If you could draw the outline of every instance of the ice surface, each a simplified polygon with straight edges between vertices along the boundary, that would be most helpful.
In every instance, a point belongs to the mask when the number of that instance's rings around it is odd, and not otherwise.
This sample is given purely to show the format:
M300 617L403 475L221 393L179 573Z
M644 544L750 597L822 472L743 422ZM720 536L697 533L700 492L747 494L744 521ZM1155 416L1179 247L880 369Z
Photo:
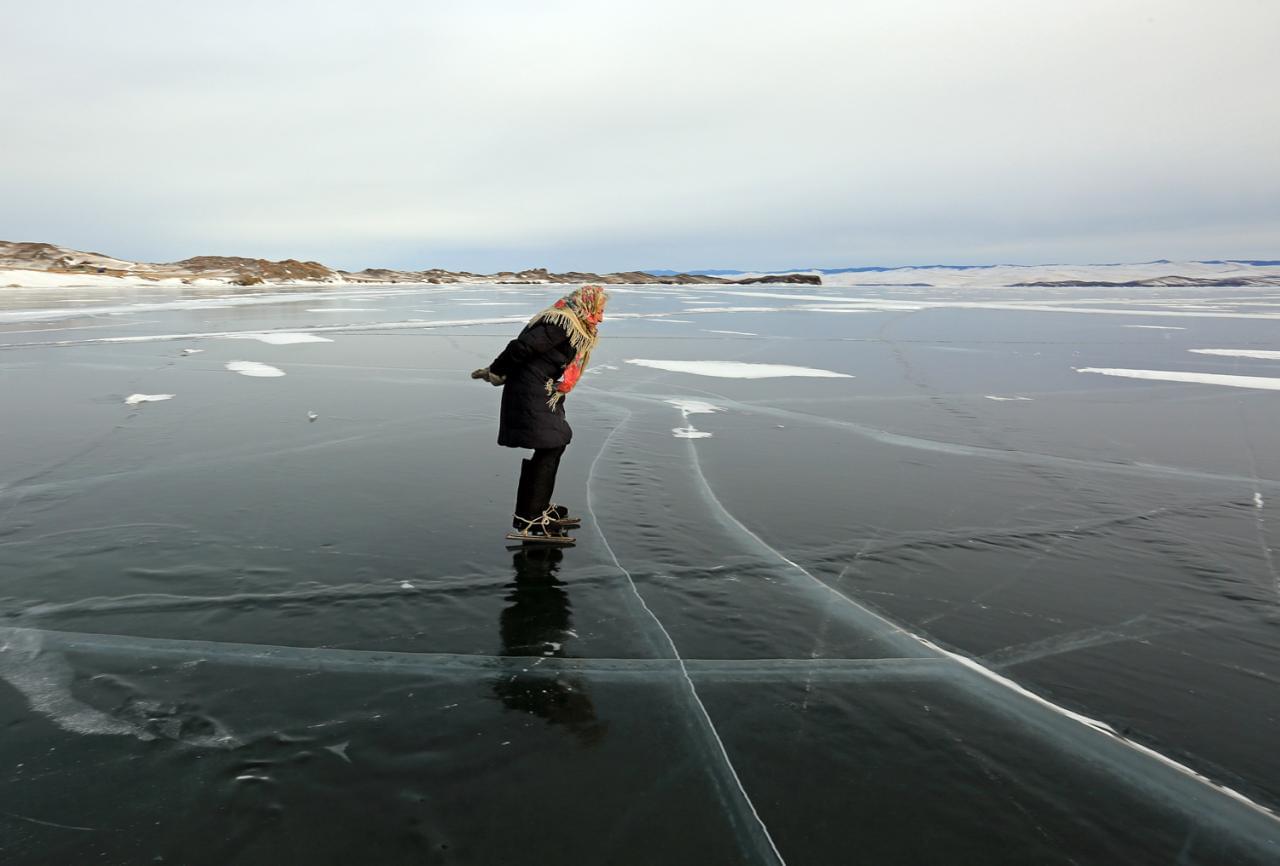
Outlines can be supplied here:
M500 392L466 378L501 350L528 315L475 319L462 306L518 301L532 312L563 291L553 286L396 287L366 310L345 290L105 297L89 313L54 291L0 305L0 388L8 405L33 406L5 428L16 461L0 474L0 597L4 792L23 808L0 816L27 861L361 862L376 836L382 862L832 863L848 859L853 814L859 855L873 862L1273 863L1278 848L1280 669L1273 501L1280 465L1270 441L1280 410L1271 389L1126 386L1076 369L1267 379L1272 358L1196 352L1205 345L1271 352L1275 289L979 289L765 286L769 306L740 307L738 289L620 287L588 376L565 402L575 433L554 496L585 519L572 550L506 549L502 542L522 455L493 445ZM224 336L339 334L345 337L315 350L261 345L262 359L291 373L264 391L216 374L239 352ZM122 383L183 395L158 411L119 412ZM1117 327L1115 316L1198 315L1194 330L1161 326L1158 338ZM167 340L203 340L204 358L181 359ZM139 812L183 814L174 828L134 820ZM320 326L311 310L352 305ZM775 367L820 374L745 377ZM697 328L654 328L677 315Z

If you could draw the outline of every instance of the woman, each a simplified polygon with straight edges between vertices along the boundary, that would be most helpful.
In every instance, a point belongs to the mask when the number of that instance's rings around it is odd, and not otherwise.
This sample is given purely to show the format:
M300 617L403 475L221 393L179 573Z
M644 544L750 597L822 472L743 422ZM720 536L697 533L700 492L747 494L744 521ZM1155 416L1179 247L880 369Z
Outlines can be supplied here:
M532 457L524 460L518 486L512 532L506 536L510 540L555 544L570 544L574 541L564 530L581 524L580 518L570 517L568 510L551 502L559 461L573 434L565 418L564 398L577 384L597 343L599 324L603 321L607 296L601 287L588 285L577 289L534 317L487 368L474 371L471 378L483 379L496 386L503 386L498 444L507 447L534 449Z

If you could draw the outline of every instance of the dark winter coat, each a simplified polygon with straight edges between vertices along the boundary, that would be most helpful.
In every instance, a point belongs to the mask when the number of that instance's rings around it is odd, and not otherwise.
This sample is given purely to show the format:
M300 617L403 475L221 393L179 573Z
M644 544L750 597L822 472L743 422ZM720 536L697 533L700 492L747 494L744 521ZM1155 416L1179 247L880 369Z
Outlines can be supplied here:
M564 399L559 400L555 409L548 407L547 382L557 380L576 353L565 330L557 324L540 321L526 327L490 365L490 372L506 378L502 395L498 445L519 448L555 448L567 445L572 437L572 431L565 418Z

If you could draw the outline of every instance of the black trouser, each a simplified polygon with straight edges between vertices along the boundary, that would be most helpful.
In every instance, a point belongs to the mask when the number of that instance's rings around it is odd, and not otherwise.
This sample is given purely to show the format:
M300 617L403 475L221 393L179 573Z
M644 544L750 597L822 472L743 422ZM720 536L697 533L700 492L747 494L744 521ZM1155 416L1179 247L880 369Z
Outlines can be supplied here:
M523 460L516 498L515 515L526 520L534 519L542 515L550 505L559 464L566 446L553 448L535 449L531 458Z

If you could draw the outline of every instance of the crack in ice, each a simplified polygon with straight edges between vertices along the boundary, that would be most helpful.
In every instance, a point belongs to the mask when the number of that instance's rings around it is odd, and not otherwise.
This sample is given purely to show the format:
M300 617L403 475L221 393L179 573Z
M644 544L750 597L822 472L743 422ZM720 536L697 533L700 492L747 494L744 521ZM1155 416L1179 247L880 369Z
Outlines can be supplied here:
M616 568L624 575L634 596L662 634L679 666L698 716L710 736L727 771L767 846L767 851L757 844L762 849L756 853L785 866L785 861L744 786L710 715L699 695L685 663L670 633L646 602L631 574L621 563L609 542L593 508L592 483L599 460L622 425L611 431L602 444L588 471L586 497L586 509L605 549ZM631 416L631 411L627 410L627 421Z

